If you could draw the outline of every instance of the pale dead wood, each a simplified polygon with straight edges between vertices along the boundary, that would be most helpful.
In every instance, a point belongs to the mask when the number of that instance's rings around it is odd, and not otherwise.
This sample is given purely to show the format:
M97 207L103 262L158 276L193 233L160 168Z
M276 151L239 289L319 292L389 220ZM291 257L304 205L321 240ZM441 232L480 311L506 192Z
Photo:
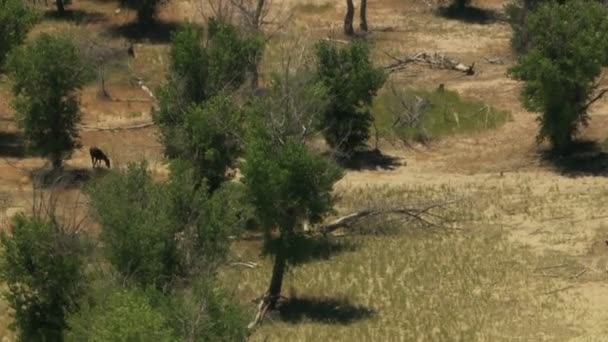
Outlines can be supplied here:
M143 123L135 125L127 126L105 127L99 127L81 126L81 130L85 132L96 131L104 131L125 130L129 130L140 129L150 127L156 125L152 122L145 122L147 123Z
M453 70L462 72L469 76L475 75L475 62L470 65L466 65L454 59L448 57L444 54L437 53L419 52L405 58L398 58L386 52L384 53L396 62L384 67L389 73L396 72L404 69L408 64L415 63L422 63L431 67L434 68Z
M442 219L440 216L428 213L429 211L436 208L445 206L454 202L445 202L443 203L433 204L423 208L395 208L379 210L366 209L343 216L327 224L323 224L315 229L312 229L320 232L325 235L330 233L340 228L350 228L360 220L381 215L388 215L395 214L405 216L412 220L420 222L427 226L434 226L438 225L425 218L426 215L440 219Z
M259 266L257 263L251 262L234 262L229 265L234 266L240 266L249 268L253 269L258 267Z

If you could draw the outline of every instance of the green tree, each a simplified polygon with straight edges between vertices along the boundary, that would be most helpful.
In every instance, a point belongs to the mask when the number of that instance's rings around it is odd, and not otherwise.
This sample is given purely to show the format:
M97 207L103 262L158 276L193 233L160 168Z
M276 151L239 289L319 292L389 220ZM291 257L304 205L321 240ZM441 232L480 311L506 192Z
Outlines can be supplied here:
M298 248L297 241L305 221L313 223L320 221L324 214L332 210L333 200L331 193L333 185L341 176L341 170L330 162L310 152L297 136L281 136L271 129L260 114L252 118L243 168L243 182L249 189L251 198L265 232L266 245L274 245L275 260L269 286L262 303L262 312L274 307L281 293L283 280L288 260Z
M366 143L370 135L370 129L373 118L370 111L370 106L374 97L386 80L386 76L382 69L373 67L370 58L370 49L364 42L355 42L344 48L339 48L331 42L321 41L316 46L316 53L318 62L317 75L327 89L330 97L330 104L322 117L321 124L327 143L339 152L347 156Z
M86 246L80 235L62 226L58 226L57 219L49 220L36 216L27 216L20 214L13 219L10 235L0 231L0 279L8 285L8 290L5 296L14 313L15 325L18 329L20 341L62 341L62 334L67 327L66 320L68 314L76 310L78 301L85 292L86 282L84 273Z
M23 130L32 150L51 160L54 169L61 168L64 159L68 158L74 149L79 147L77 126L81 118L77 94L91 74L89 67L84 63L78 51L70 39L59 35L42 34L30 44L14 50L10 55L6 65L13 82L13 90L14 96L13 107L16 112L16 119L19 125Z
M511 40L511 45L514 51L518 54L524 54L530 47L531 42L527 28L527 23L529 14L538 8L541 4L552 1L562 3L566 0L513 0L505 6L505 12L509 20L510 25L513 31L513 34Z
M224 175L226 168L232 166L239 152L240 144L241 113L230 97L230 93L240 87L245 81L248 74L253 71L262 47L261 40L254 36L243 34L231 25L212 19L209 23L206 36L202 28L189 24L174 34L170 54L171 64L168 83L160 90L160 109L154 115L154 120L160 127L166 155L172 159L180 159L188 161L198 170L200 178L207 178L210 191L215 191L225 179Z
M542 5L528 17L527 30L531 43L529 51L519 60L518 64L509 70L511 77L525 82L521 95L524 106L529 110L541 113L539 117L540 129L537 140L548 139L555 150L559 152L566 152L580 126L587 125L589 118L587 112L590 105L605 93L594 94L598 86L596 82L602 71L602 66L608 62L608 35L604 34L608 28L608 9L597 2L586 0L577 0L564 3L550 2Z
M24 0L0 0L0 70L1 70L7 55L13 48L21 44L25 39L28 32L38 19L38 15L27 6Z
M145 292L134 289L114 289L95 305L86 307L81 312L70 317L69 323L72 329L66 333L66 341L116 342L143 341L156 341L161 342L178 341L171 327L168 319L159 308L152 305L148 296Z
M165 184L153 182L146 163L129 164L127 172L110 174L88 189L92 201L92 205L102 227L101 238L107 258L123 277L134 280L136 284L145 287L153 286L166 291L177 280L191 277L196 274L210 274L223 259L228 249L228 237L243 225L239 212L230 205L236 205L230 198L230 191L220 189L213 196L209 195L206 186L195 186L195 171L186 163L174 163L171 167L171 180Z

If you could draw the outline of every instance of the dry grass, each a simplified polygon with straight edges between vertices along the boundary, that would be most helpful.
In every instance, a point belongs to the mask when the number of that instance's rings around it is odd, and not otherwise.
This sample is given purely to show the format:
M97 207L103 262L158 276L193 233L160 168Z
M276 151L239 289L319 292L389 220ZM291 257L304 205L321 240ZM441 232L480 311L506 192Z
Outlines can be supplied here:
M379 229L387 224L379 221L363 223L358 229L372 234L342 238L342 242L356 247L335 254L330 258L304 264L292 269L286 280L285 294L298 300L280 313L275 314L256 331L253 340L289 341L330 340L400 341L474 341L543 340L562 339L573 334L566 325L556 326L554 320L562 320L566 308L555 295L544 295L561 287L561 279L538 277L534 268L554 261L557 256L539 256L518 244L510 244L506 232L482 214L490 207L485 196L481 201L464 199L436 213L455 221L442 228L434 228L406 225L403 221L389 220L390 229ZM464 189L444 186L371 188L349 191L343 194L339 207L345 212L355 208L431 202L458 198ZM262 268L252 270L228 269L222 274L223 282L242 299L253 298L266 288L270 271L270 260L265 260ZM248 245L237 248L238 258L255 259L254 246ZM294 311L299 313L294 320Z

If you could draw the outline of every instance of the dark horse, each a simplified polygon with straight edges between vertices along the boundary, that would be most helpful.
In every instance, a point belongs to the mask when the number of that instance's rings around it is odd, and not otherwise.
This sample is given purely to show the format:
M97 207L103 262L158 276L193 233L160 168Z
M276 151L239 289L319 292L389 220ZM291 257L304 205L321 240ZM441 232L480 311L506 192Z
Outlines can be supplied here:
M104 161L108 169L109 167L110 169L110 161L108 157L106 156L102 150L95 146L94 146L89 149L89 150L93 166L94 167L96 167L99 162L100 164L100 161Z

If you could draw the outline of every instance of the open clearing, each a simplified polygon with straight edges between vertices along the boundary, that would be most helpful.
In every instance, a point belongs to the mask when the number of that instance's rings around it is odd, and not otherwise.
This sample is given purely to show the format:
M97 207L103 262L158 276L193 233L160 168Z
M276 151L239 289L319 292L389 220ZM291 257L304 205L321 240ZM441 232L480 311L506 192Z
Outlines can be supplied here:
M366 203L373 194L395 201L422 203L430 199L457 200L449 214L457 221L449 228L429 231L405 227L403 231L344 238L342 245L353 247L331 250L332 258L309 262L293 269L286 278L285 289L293 288L294 309L281 317L272 315L251 338L257 341L405 341L421 335L431 340L467 340L471 337L490 341L603 341L608 333L608 248L604 241L608 236L608 217L604 210L608 205L608 158L602 153L561 162L546 162L535 139L537 128L534 114L523 111L518 99L519 85L504 75L514 59L509 49L510 29L506 22L473 23L440 17L431 12L422 0L378 0L369 3L370 40L374 42L375 61L382 66L392 62L385 52L402 57L421 51L438 51L468 64L476 62L477 75L470 77L458 72L415 66L391 75L389 81L398 86L434 89L441 83L467 97L510 112L512 119L497 129L446 138L426 146L405 147L381 141L381 151L400 160L387 168L349 170L335 191L343 196L338 207L344 213ZM175 26L167 24L155 31L152 39L136 39L136 59L110 70L105 83L112 97L142 101L111 101L98 98L98 83L85 87L82 98L84 117L81 148L66 164L73 168L90 168L88 147L95 144L107 151L116 168L145 157L160 177L164 174L162 151L154 127L119 129L150 122L150 105L144 92L128 83L132 74L143 78L152 90L162 82L167 59L168 30ZM32 196L29 171L44 165L44 161L23 154L12 118L7 80L0 78L0 139L9 142L0 147L0 219L4 222L17 211L29 209ZM275 0L285 9L295 8L294 17L271 44L263 65L266 72L276 64L273 47L294 34L313 39L331 36L343 40L340 32L345 3L322 0ZM115 14L116 2L75 0L70 8L84 12L80 20L62 22L46 20L33 32L73 27L101 34L109 41L122 45L131 33L117 29L132 17L132 12ZM259 257L256 242L238 242L234 249L234 258L261 263L259 268L228 268L220 275L225 285L254 310L249 301L259 295L267 285L271 260ZM160 17L167 22L198 19L198 6L190 1L170 1ZM587 139L604 140L608 105L604 99L592 107L590 127L582 133ZM0 302L0 341L12 341L7 310ZM488 11L502 11L503 0L476 0L473 5ZM462 326L463 336L445 336L444 330ZM491 58L499 58L503 64L488 63ZM431 318L428 322L418 321L417 317Z

